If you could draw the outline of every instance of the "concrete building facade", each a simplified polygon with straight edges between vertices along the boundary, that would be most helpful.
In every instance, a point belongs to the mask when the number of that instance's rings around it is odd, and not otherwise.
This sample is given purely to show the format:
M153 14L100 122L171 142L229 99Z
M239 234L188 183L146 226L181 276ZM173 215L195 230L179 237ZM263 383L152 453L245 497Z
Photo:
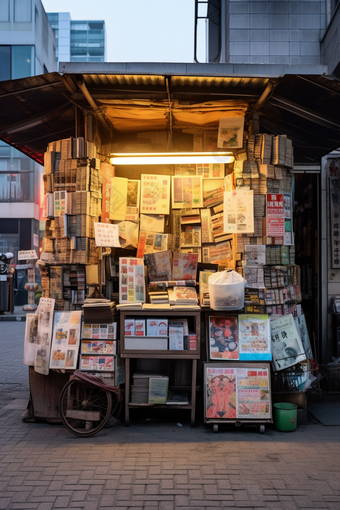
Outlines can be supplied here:
M40 165L14 148L0 141L0 252L12 251L15 256L12 262L17 263L17 250L34 249L39 250L40 188L41 177L43 169ZM1 0L0 5L0 80L9 80L47 73L53 70L55 49L54 35L42 4L40 0Z
M301 65L328 65L330 75L335 71L340 60L340 36L338 32L339 22L339 7L340 3L336 0L289 0L285 1L273 0L216 0L208 2L209 6L208 11L209 27L208 62L235 63Z
M47 15L55 35L56 45L56 55L55 59L56 65L56 71L60 62L106 62L106 40L105 21L101 20L96 21L88 20L71 20L70 13L61 12L63 13L48 13Z

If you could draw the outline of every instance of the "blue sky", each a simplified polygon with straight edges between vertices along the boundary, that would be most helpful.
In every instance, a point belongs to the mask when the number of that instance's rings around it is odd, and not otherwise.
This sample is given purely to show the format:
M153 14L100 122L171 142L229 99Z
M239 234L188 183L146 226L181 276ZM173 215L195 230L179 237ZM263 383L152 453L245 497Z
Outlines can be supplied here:
M91 3L84 0L42 0L46 12L70 12L72 19L81 19L105 20L107 35L107 61L114 62L193 62L194 48L194 0L97 0ZM200 62L204 62L204 42L198 44L198 54ZM203 33L202 31L200 39L202 41Z

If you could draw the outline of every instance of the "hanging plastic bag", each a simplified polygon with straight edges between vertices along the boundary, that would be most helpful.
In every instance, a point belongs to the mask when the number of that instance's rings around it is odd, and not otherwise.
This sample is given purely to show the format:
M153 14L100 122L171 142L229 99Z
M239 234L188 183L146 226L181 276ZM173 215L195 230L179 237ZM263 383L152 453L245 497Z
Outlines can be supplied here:
M244 308L244 292L245 280L238 272L231 270L226 270L214 273L209 276L208 281L211 308L215 310L238 310Z

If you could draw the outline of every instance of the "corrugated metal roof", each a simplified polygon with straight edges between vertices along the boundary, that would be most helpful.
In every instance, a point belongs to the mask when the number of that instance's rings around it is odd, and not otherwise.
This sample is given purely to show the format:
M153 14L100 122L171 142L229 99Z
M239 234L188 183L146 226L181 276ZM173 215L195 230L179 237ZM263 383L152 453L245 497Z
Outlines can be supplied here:
M57 139L82 135L82 121L77 112L92 111L101 122L102 128L108 137L110 121L106 114L113 105L121 104L127 112L130 105L140 101L151 109L164 104L165 126L172 105L180 112L181 105L196 106L202 104L222 105L227 101L243 101L249 114L258 111L259 115L260 131L286 135L293 140L296 162L318 162L322 156L340 146L340 122L337 115L340 110L340 83L337 78L324 76L322 66L310 68L306 67L260 65L180 64L131 64L67 63L60 66L61 72L0 83L0 138L40 162L49 142ZM84 82L88 98L81 86ZM174 128L181 128L175 121Z

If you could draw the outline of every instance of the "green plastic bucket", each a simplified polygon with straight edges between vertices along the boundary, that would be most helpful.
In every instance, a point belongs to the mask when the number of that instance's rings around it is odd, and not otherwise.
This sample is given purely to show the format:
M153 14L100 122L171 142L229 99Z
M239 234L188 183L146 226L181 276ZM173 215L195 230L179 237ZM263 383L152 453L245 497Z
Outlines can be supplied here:
M296 430L297 426L297 405L290 403L276 403L273 405L274 411L274 426L277 431L282 431L287 432Z

